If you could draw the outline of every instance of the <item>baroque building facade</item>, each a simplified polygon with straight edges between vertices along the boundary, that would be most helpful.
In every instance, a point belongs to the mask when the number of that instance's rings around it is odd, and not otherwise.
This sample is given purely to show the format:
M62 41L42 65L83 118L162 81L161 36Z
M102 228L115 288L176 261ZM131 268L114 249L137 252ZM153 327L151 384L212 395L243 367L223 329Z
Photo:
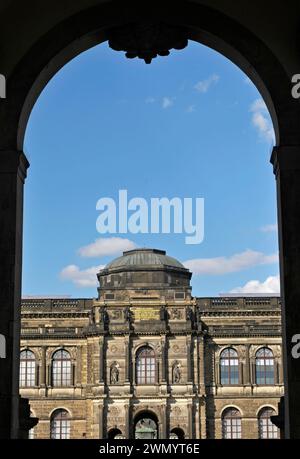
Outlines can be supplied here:
M166 255L164 251L152 249L138 249L126 252L98 273L99 286L97 299L23 299L22 305L20 384L21 395L30 399L32 416L40 420L30 432L30 438L162 438L210 439L229 438L279 438L279 432L269 419L277 413L278 402L283 394L283 377L281 347L281 314L280 299L276 297L238 297L196 298L192 296L190 280L192 275L179 261Z

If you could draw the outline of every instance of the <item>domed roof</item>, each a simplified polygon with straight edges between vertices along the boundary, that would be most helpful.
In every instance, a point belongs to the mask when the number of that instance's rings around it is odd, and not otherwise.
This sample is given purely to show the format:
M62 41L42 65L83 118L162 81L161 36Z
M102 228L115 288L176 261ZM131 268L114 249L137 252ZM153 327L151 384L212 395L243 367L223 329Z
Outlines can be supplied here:
M136 268L140 269L143 267L147 268L150 267L154 267L159 268L164 267L168 267L187 270L179 261L172 257L166 255L166 252L161 250L153 249L141 248L143 249L136 249L124 252L122 256L114 260L106 265L105 270L110 269L132 268Z

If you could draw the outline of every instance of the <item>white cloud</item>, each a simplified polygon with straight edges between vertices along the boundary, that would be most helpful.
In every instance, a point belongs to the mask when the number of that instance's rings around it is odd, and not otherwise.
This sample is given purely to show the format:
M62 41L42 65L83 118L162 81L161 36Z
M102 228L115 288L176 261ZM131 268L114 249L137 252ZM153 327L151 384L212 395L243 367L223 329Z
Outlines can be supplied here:
M95 287L98 285L97 274L100 270L104 268L104 265L101 265L82 270L76 265L69 265L62 269L59 277L63 280L71 281L75 285L80 288Z
M197 91L201 93L205 93L209 90L211 86L217 84L220 78L219 75L215 74L213 74L205 80L202 80L196 83L196 84L194 87Z
M164 97L163 96L162 103L162 108L165 109L169 108L174 105L174 98Z
M266 140L266 141L275 143L275 135L271 119L269 115L267 107L262 98L255 100L252 104L250 108L250 112L252 112L252 123L259 133L260 137Z
M195 109L195 105L189 105L186 110L187 113L191 113L195 112L196 108Z
M263 232L266 233L272 232L276 232L278 231L278 227L277 224L271 224L263 226L259 229Z
M145 101L146 104L153 104L155 102L155 98L153 97L147 97Z
M278 254L265 255L263 253L250 250L247 250L241 253L235 254L229 257L221 257L205 259L194 259L184 262L184 266L191 270L196 275L221 275L241 271L256 266L278 263Z
M232 290L230 293L243 294L280 294L280 280L279 276L271 276L267 278L263 283L257 280L252 280L248 282L242 287L238 287Z
M89 258L107 256L118 254L124 251L133 249L136 247L135 243L129 240L130 239L125 239L117 237L113 237L109 238L101 238L97 239L92 243L79 249L78 252L80 256Z

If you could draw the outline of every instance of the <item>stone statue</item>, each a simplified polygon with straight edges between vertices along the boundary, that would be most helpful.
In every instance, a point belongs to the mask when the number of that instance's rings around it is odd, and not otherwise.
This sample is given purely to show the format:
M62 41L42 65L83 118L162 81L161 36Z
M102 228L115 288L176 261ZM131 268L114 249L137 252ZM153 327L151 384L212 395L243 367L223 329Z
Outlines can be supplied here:
M181 380L181 373L180 364L178 363L176 363L173 368L173 382L175 383L179 383Z
M110 380L111 384L117 384L119 380L119 372L118 368L116 364L113 364L110 371Z

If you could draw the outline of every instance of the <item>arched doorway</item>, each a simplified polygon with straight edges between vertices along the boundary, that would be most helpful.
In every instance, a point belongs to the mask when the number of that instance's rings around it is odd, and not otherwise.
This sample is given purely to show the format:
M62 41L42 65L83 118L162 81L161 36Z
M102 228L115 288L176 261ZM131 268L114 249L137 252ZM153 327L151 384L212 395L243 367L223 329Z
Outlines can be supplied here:
M157 416L150 412L143 412L136 417L134 421L134 439L159 439L158 421Z
M8 395L2 405L2 412L11 412L12 400L18 392L18 382L15 376L19 363L18 350L19 332L16 326L13 337L9 331L12 324L19 315L21 282L23 185L29 164L23 152L23 140L29 114L42 89L56 72L73 57L92 46L107 39L107 30L116 25L153 20L185 26L189 38L205 44L221 52L243 69L261 91L273 118L277 142L272 161L278 178L280 252L282 279L282 294L284 298L285 378L289 388L288 393L297 393L298 380L297 360L293 359L290 349L293 336L299 333L300 314L294 306L300 298L300 289L298 279L300 268L298 253L300 246L300 224L298 200L294 197L300 194L299 178L300 138L299 120L300 108L298 102L291 98L291 79L287 69L260 38L254 29L242 25L243 21L233 20L234 14L194 3L174 1L171 6L150 4L145 14L133 2L114 5L110 2L86 9L83 3L76 14L69 13L57 14L57 19L40 30L40 36L34 39L28 52L17 57L7 78L7 89L15 95L0 106L0 132L1 168L4 178L0 191L1 203L1 217L6 223L1 234L4 250L2 260L2 276L1 303L8 306L0 311L1 334L7 337L8 356L1 363L3 373L7 374L6 381L0 385L1 393ZM18 429L18 407L16 402L11 422L3 422L0 435L17 437ZM291 403L286 399L286 418L289 436L289 409L297 419L296 403ZM300 438L299 422L295 420L291 435Z
M169 438L173 440L181 440L185 439L185 434L183 430L181 428L177 427L178 428L173 428L170 433L170 437Z
M116 428L112 428L114 429L110 429L108 433L108 439L115 439L115 440L119 439L123 439L125 438L122 433L120 429Z

